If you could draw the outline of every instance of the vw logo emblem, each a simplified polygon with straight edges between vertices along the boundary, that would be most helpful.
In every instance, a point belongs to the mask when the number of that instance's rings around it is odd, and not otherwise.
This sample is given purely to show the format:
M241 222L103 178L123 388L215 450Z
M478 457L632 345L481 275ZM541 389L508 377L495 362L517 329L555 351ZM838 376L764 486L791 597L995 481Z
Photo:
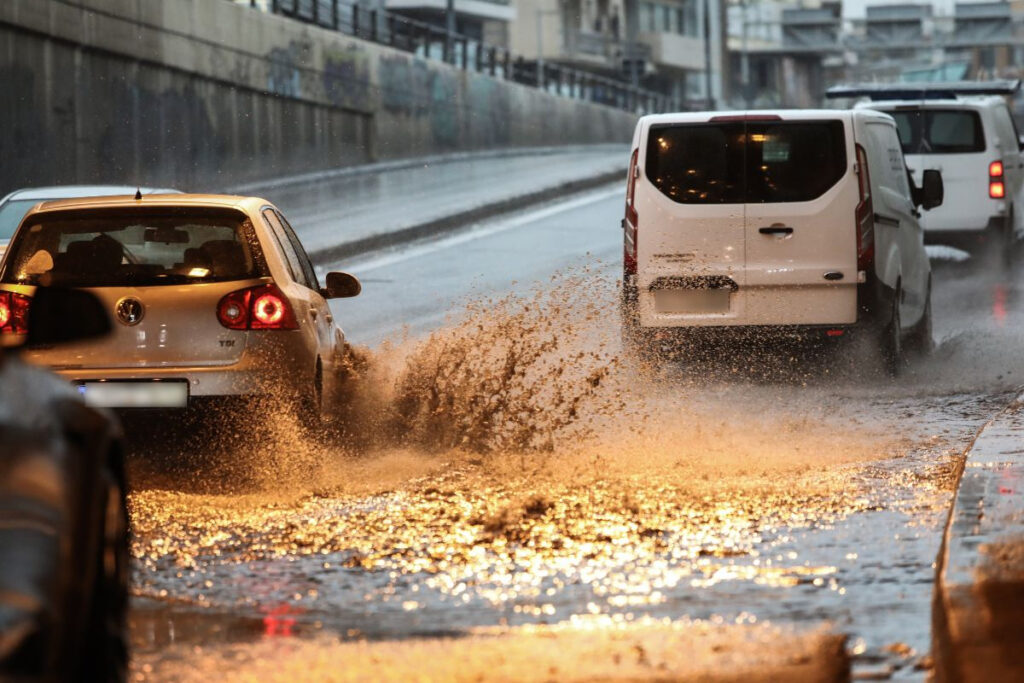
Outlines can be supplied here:
M141 322L144 316L144 308L142 304L138 299L127 297L117 302L115 309L116 316L121 323L127 326L133 326Z

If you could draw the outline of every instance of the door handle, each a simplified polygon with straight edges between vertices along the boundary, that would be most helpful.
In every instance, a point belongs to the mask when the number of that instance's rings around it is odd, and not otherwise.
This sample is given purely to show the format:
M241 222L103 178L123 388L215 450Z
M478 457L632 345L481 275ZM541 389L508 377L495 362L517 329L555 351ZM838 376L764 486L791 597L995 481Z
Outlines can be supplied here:
M766 235L791 235L795 230L791 227L778 224L759 228L759 233Z

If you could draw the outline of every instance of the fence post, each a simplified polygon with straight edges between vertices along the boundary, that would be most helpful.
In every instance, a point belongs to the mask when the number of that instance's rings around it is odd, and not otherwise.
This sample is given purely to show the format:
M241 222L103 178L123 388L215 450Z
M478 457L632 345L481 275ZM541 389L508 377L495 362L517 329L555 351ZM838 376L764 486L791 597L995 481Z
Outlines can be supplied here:
M332 26L335 31L339 31L339 19L338 4L338 0L332 0Z
M319 4L320 6L319 0L314 0L312 8L313 9L312 14L312 19L314 24L319 24Z
M395 33L394 24L395 26L394 17L390 13L386 13L386 26L388 34L388 44L394 47L395 43Z
M511 56L510 52L506 49L504 53L504 76L505 80L510 80L512 76L511 71Z
M298 0L293 0L292 3L292 9L291 11L293 16L298 17L298 8L299 10L298 4Z
M370 29L370 39L374 42L378 42L377 9L371 9L369 13Z
M360 8L358 4L353 4L352 9L352 35L358 37L359 35L359 30Z
M494 77L496 74L496 48L492 46L489 50L489 71L491 76Z
M279 0L272 0L271 7L271 11L274 15L279 13Z
M465 70L468 68L468 38L463 38L462 43L461 51L462 55L461 54L462 69Z
M482 43L478 41L476 44L476 48L474 58L474 63L475 71L479 73L483 72L483 47Z

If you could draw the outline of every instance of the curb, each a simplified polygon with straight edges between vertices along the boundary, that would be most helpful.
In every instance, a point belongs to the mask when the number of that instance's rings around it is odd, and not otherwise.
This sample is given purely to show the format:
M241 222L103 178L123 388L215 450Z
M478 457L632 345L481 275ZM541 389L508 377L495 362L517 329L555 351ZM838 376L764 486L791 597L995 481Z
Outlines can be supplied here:
M309 256L315 262L336 261L369 252L429 237L435 237L460 230L468 224L527 207L556 199L616 181L623 181L628 169L624 166L620 169L607 172L555 186L492 202L436 219L402 228L396 230L310 251Z
M628 151L628 143L599 143L601 144L511 148L450 153L348 166L300 174L267 180L254 181L229 187L225 192L243 195L259 194L264 190L280 188L307 183L399 170L420 166L437 165L456 162L522 156L547 156L551 155L602 150L625 150L624 157Z
M932 608L932 648L936 682L1024 680L1024 551L1024 392L1019 396L982 428L967 452L939 554Z

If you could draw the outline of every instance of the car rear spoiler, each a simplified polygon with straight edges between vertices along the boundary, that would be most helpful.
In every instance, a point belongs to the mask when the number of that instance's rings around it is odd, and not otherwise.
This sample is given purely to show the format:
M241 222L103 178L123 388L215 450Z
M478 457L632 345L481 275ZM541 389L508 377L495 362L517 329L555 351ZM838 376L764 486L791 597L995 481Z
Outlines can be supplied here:
M1008 79L987 81L876 83L833 86L826 91L825 96L830 99L867 97L874 101L901 100L955 99L959 96L1004 95L1013 95L1021 88L1021 79Z

